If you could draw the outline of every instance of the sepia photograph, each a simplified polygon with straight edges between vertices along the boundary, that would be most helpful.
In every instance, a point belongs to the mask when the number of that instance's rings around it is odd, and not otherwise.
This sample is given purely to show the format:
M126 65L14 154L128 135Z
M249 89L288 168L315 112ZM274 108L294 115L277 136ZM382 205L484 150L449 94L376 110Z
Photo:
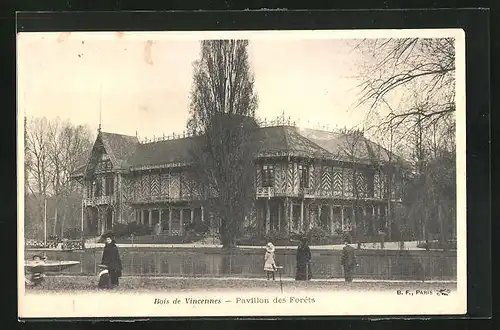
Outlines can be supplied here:
M18 206L18 309L20 318L131 317L414 315L464 314L467 310L465 148L465 33L459 29L379 30L128 32L21 32L17 34Z

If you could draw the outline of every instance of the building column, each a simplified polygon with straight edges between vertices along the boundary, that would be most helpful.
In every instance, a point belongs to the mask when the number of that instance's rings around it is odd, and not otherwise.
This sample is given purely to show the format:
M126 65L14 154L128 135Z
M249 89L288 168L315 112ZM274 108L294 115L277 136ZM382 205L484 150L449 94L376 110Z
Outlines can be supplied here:
M289 201L287 197L286 197L284 201L283 207L284 212L283 217L284 215L284 223L286 230L287 233L290 233L290 229L289 214L289 205L288 207Z
M342 204L341 209L341 221L342 231L344 227L344 207Z
M169 213L169 217L168 221L169 227L168 231L169 235L172 235L172 210L170 206L168 209Z
M278 231L281 232L281 222L282 204L280 200L278 203Z
M194 210L195 209L191 208L190 213L190 220L192 224L194 221Z
M377 224L375 213L375 205L372 204L372 217L371 222L372 234L376 235L378 232L377 228L376 227L376 222Z
M291 200L289 203L289 219L288 217L289 225L289 232L290 232L294 229L293 226L293 203Z
M152 227L152 209L149 209L148 212L148 223L149 227Z
M317 221L317 225L321 227L321 212L322 204L318 204L318 212Z
M366 215L367 215L366 207L363 207L363 219L362 223L363 225L363 229L364 235L366 235L368 231L367 229L368 229L367 219Z
M162 213L163 209L161 207L159 210L158 208L159 216L159 222L160 232L164 231L163 230L162 217Z
M376 225L377 235L379 231L380 231L381 219L380 205L378 205L377 208L376 221L377 219L376 224Z
M201 209L201 221L203 224L204 220L204 208L202 204Z
M183 208L181 208L179 209L180 221L180 233L182 236L184 232L183 228L184 230L183 221Z
M333 236L334 232L334 218L333 220L334 215L333 211L333 207L330 203L329 205L329 211L330 217L329 221L330 227L330 232Z
M266 199L265 208L266 213L265 216L265 232L268 233L269 233L270 229L270 212L269 201L270 200Z
M302 231L303 230L304 218L304 201L302 198L301 203L301 209L300 218L299 231Z

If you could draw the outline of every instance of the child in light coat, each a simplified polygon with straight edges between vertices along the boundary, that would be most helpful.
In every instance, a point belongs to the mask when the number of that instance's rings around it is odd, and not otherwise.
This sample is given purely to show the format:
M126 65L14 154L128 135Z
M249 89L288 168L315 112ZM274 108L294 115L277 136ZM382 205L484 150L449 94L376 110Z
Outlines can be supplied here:
M266 245L266 250L264 258L265 262L264 267L264 272L265 270L267 276L267 280L268 280L272 277L273 280L275 280L276 265L275 256L275 249L274 245L270 242Z

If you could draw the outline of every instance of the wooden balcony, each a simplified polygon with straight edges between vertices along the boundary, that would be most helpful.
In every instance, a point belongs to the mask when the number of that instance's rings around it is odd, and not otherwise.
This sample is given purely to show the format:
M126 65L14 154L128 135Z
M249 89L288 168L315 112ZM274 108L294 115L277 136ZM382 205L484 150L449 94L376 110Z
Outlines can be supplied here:
M83 200L84 206L91 206L106 205L113 204L116 200L116 196L112 195L110 196L97 196L86 198Z
M199 199L196 195L192 194L183 194L182 196L180 195L154 195L136 196L133 200L134 203L146 204L151 203L161 203L189 201L199 200Z
M258 187L256 192L257 198L268 198L275 197L275 188L273 187Z
M337 199L354 200L356 196L352 196L344 195L338 191L310 188L306 188L286 189L284 190L273 187L258 187L256 193L256 197L262 199L262 198L285 197L293 197L309 199ZM375 196L363 195L359 196L359 200L372 201L383 201L388 199L385 197L382 198ZM400 202L402 201L394 198L390 201L396 202Z

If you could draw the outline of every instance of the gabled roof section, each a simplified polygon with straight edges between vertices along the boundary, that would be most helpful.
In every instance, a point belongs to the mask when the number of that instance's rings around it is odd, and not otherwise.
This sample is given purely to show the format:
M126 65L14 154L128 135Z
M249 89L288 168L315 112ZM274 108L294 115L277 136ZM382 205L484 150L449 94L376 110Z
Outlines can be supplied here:
M107 154L108 154L115 169L121 169L125 168L129 166L128 162L130 158L134 155L139 144L137 137L113 133L102 132L98 135L102 138L101 139Z
M297 132L308 139L314 142L332 154L335 159L346 161L352 161L354 160L365 163L378 163L397 162L401 164L405 164L405 161L400 157L395 154L390 152L380 145L370 140L362 135L348 134L337 132L331 132L319 130L297 128Z
M185 164L191 161L190 153L196 143L201 142L201 137L197 136L192 136L183 138L170 140L159 141L150 143L140 144L138 145L135 153L129 160L128 165L132 168L159 166L167 164Z
M258 155L261 156L277 156L275 155L314 157L324 157L331 158L330 153L313 141L299 134L294 127L286 126L276 126L272 127L267 127L259 129L257 136L256 143L258 143Z

